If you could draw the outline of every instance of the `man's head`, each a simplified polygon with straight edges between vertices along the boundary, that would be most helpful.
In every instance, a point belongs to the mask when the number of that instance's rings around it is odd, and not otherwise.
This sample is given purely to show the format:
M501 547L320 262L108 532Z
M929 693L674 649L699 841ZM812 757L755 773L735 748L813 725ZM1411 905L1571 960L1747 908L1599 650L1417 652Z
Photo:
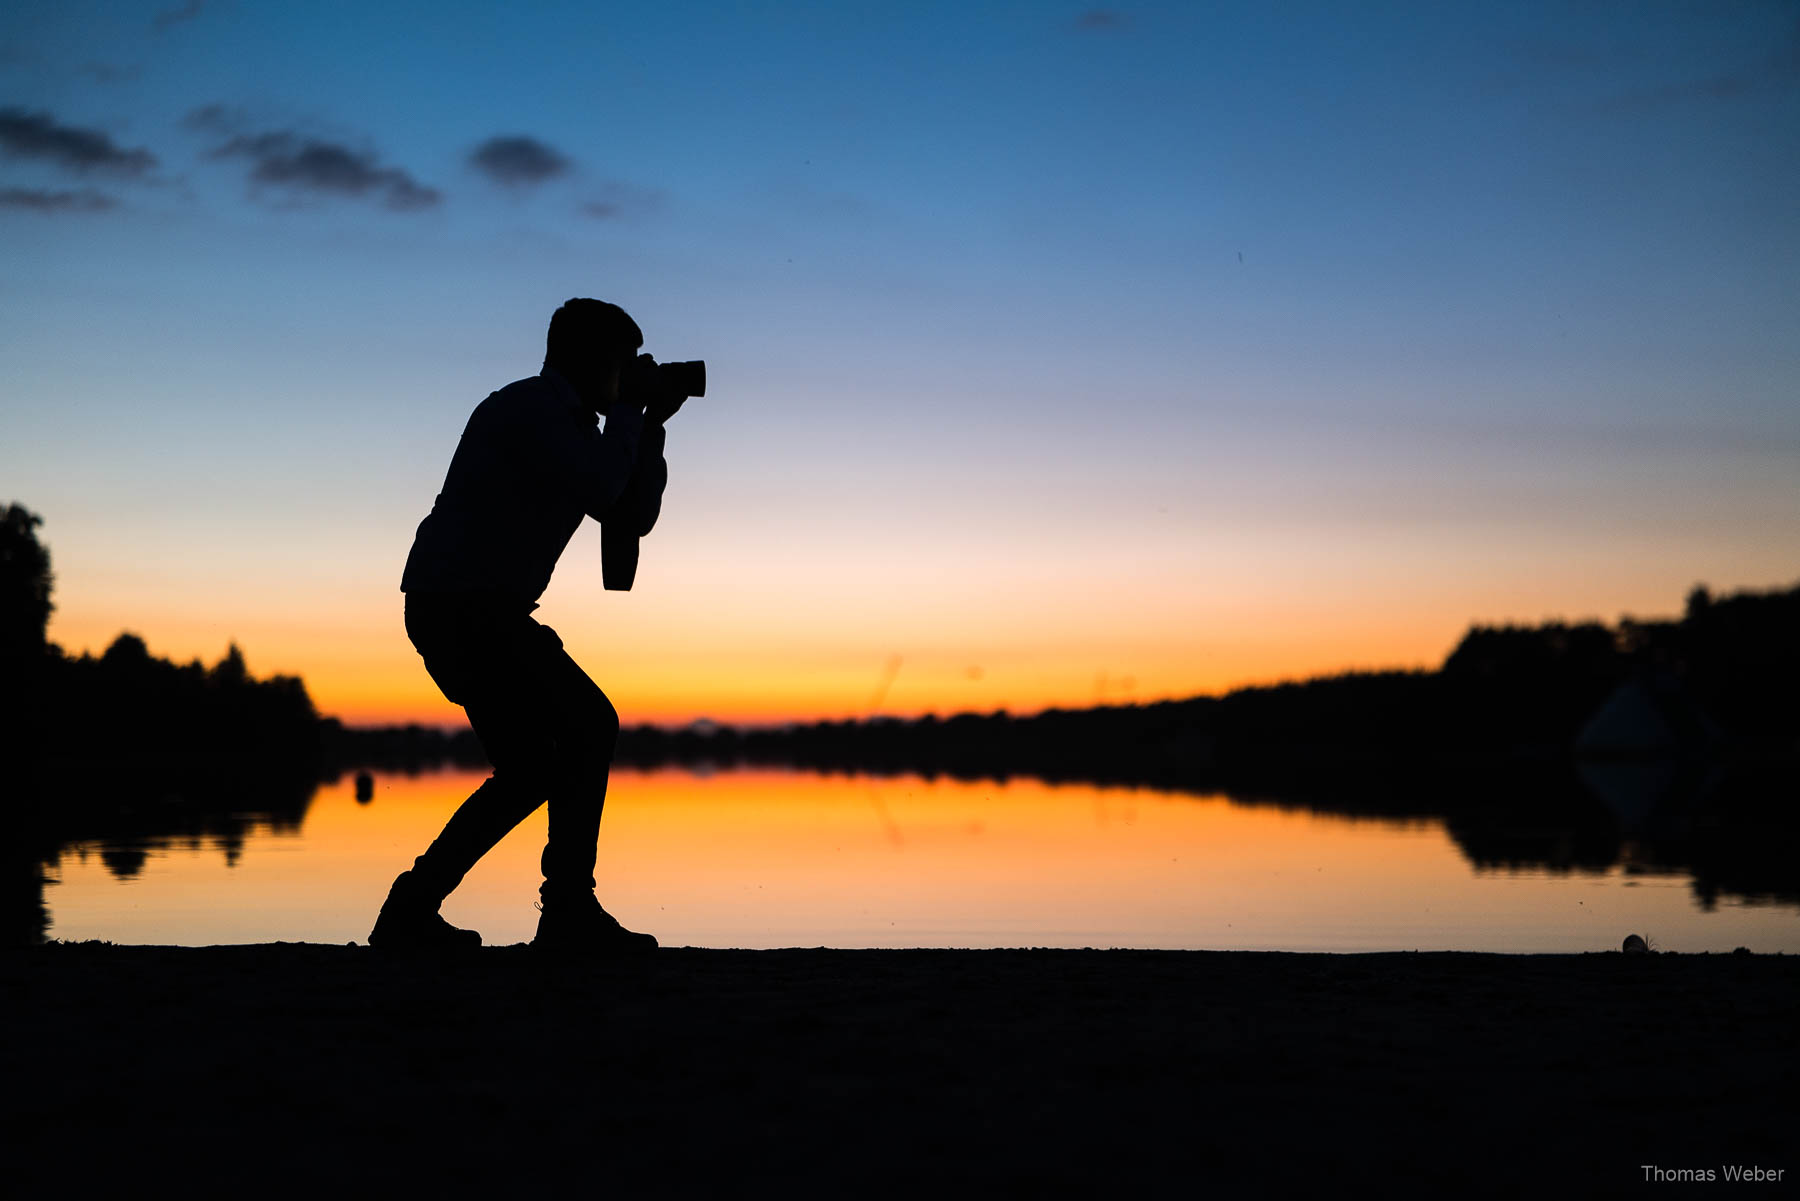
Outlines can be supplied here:
M553 313L548 330L545 364L570 379L586 401L601 413L607 413L618 394L619 372L635 357L644 340L638 326L620 306L590 298L571 298Z

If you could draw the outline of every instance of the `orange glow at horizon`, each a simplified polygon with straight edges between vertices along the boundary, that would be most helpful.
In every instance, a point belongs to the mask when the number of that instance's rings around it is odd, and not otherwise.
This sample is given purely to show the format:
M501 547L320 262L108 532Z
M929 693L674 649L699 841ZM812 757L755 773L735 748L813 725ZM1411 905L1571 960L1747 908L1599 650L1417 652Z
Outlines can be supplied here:
M653 550L632 593L607 593L599 577L596 527L577 533L536 618L558 629L569 652L614 702L626 723L682 724L700 718L741 724L1079 707L1173 699L1350 670L1435 668L1471 623L1674 614L1695 578L1669 562L1666 547L1647 547L1630 570L1597 577L1578 546L1547 554L1542 544L1500 539L1473 547L1420 534L1349 546L1288 531L1213 533L1193 544L1150 545L1132 536L1048 545L1022 535L997 558L972 545L905 542L880 550L792 544L771 563L732 557L696 533L678 534ZM123 629L138 633L158 656L215 663L235 639L255 675L300 675L320 712L354 724L459 724L462 712L439 695L404 633L396 563L384 536L382 553L311 561L305 577L281 576L270 562L239 563L246 576L217 571L198 593L190 581L105 567L93 556L57 554L58 590L49 635L72 653L101 652ZM1753 559L1726 558L1736 574L1706 573L1716 589L1786 583L1757 577Z
M558 623L566 648L617 705L626 724L683 724L701 718L743 724L1006 710L1023 714L1054 707L1141 703L1221 692L1231 688L1349 670L1432 667L1441 661L1449 644L1415 647L1422 640L1397 630L1339 645L1323 636L1256 639L1240 636L1232 645L1172 647L1167 654L1147 646L1125 655L1109 647L1069 645L1011 649L987 654L932 649L910 655L819 651L703 654L690 647L610 655L603 636L583 638ZM404 634L385 629L354 635L342 630L324 640L275 629L225 635L187 622L166 622L164 639L146 622L129 627L147 639L151 652L183 663L197 657L210 666L235 639L256 676L300 675L320 713L353 725L461 722L461 709L442 698ZM51 632L70 653L101 653L121 628L65 620ZM892 659L899 665L882 687Z

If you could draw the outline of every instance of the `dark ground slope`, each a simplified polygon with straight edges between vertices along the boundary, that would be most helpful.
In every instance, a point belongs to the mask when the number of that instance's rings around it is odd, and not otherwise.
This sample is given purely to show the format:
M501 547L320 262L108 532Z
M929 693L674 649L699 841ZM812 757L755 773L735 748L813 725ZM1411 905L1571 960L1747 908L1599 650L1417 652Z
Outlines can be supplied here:
M1686 1191L1644 1183L1641 1165L1713 1168L1736 1161L1786 1170L1778 1194L1797 1182L1796 1031L1800 1031L1800 961L1791 957L1379 955L1020 951L664 951L634 966L549 967L522 948L489 949L457 961L392 962L364 948L287 945L198 949L53 945L0 955L9 1176L82 1194L113 1185L157 1195L302 1193L534 1195L546 1191L629 1196L758 1191L756 1181L845 1196L930 1190L980 1194L1573 1195Z

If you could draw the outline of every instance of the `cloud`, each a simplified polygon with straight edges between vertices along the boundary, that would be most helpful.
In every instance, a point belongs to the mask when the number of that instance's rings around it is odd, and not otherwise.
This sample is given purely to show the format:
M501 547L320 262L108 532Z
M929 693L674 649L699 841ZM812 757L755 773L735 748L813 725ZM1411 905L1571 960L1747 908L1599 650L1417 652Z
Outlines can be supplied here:
M187 113L181 122L184 127L204 132L223 135L237 132L245 126L245 119L241 110L216 102L200 106Z
M1115 10L1101 9L1092 9L1081 13L1075 20L1075 26L1078 30L1089 31L1114 31L1128 27L1129 21L1125 15Z
M1800 82L1800 26L1773 52L1732 69L1699 78L1642 89L1616 97L1608 107L1618 110L1641 110L1696 101L1725 101L1790 87Z
M242 158L251 162L250 179L254 184L296 193L334 194L349 197L378 199L385 207L397 211L416 211L436 206L443 198L438 190L422 184L401 168L381 165L373 154L285 130L233 136L210 153L214 159ZM218 106L208 106L189 115L189 123ZM209 115L222 120L223 110Z
M1781 30L1746 31L1745 44L1757 44L1759 52L1732 63L1719 64L1712 72L1678 79L1644 80L1630 87L1619 89L1616 80L1641 70L1641 63L1620 51L1543 39L1518 40L1510 48L1525 72L1496 80L1496 85L1509 91L1528 84L1538 86L1546 72L1563 79L1583 79L1599 84L1595 97L1584 106L1585 110L1616 115L1639 115L1674 106L1725 102L1790 90L1800 85L1800 22Z
M601 182L597 196L577 207L578 214L597 220L609 220L642 216L662 208L666 201L666 195L662 190L646 188L616 180L607 180Z
M46 159L72 171L104 170L140 175L154 167L158 160L146 150L121 148L104 132L59 124L47 113L6 106L0 109L0 150L10 156Z
M509 186L533 186L570 171L570 160L547 144L527 136L494 136L483 142L472 151L469 157L470 164L496 182Z
M91 61L78 68L78 73L105 85L133 81L142 75L142 68L134 65L120 65L97 61Z
M179 7L158 12L153 19L153 25L157 32L163 32L175 26L196 19L205 9L205 0L188 0Z
M15 209L48 213L105 211L117 207L116 199L92 189L83 189L76 191L21 188L0 188L0 209Z

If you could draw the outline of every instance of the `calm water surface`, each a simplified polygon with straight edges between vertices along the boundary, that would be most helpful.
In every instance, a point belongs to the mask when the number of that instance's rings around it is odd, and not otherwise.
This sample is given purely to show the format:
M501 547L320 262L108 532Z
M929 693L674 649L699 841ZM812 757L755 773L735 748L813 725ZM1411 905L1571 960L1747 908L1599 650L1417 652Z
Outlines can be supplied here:
M1007 783L817 775L781 770L615 772L601 835L601 900L630 927L654 932L665 944L725 947L1109 947L1319 950L1581 951L1616 948L1627 933L1646 934L1668 951L1800 951L1800 909L1722 899L1711 913L1699 907L1685 875L1475 869L1439 822L1354 819L1160 791L1014 780ZM377 776L372 801L358 804L350 778L321 788L296 829L256 824L237 845L205 839L152 848L129 875L103 860L101 843L68 848L45 893L54 939L176 944L363 941L391 879L424 847L483 772ZM480 930L490 945L530 939L545 819L541 809L482 862L443 909L451 922Z

